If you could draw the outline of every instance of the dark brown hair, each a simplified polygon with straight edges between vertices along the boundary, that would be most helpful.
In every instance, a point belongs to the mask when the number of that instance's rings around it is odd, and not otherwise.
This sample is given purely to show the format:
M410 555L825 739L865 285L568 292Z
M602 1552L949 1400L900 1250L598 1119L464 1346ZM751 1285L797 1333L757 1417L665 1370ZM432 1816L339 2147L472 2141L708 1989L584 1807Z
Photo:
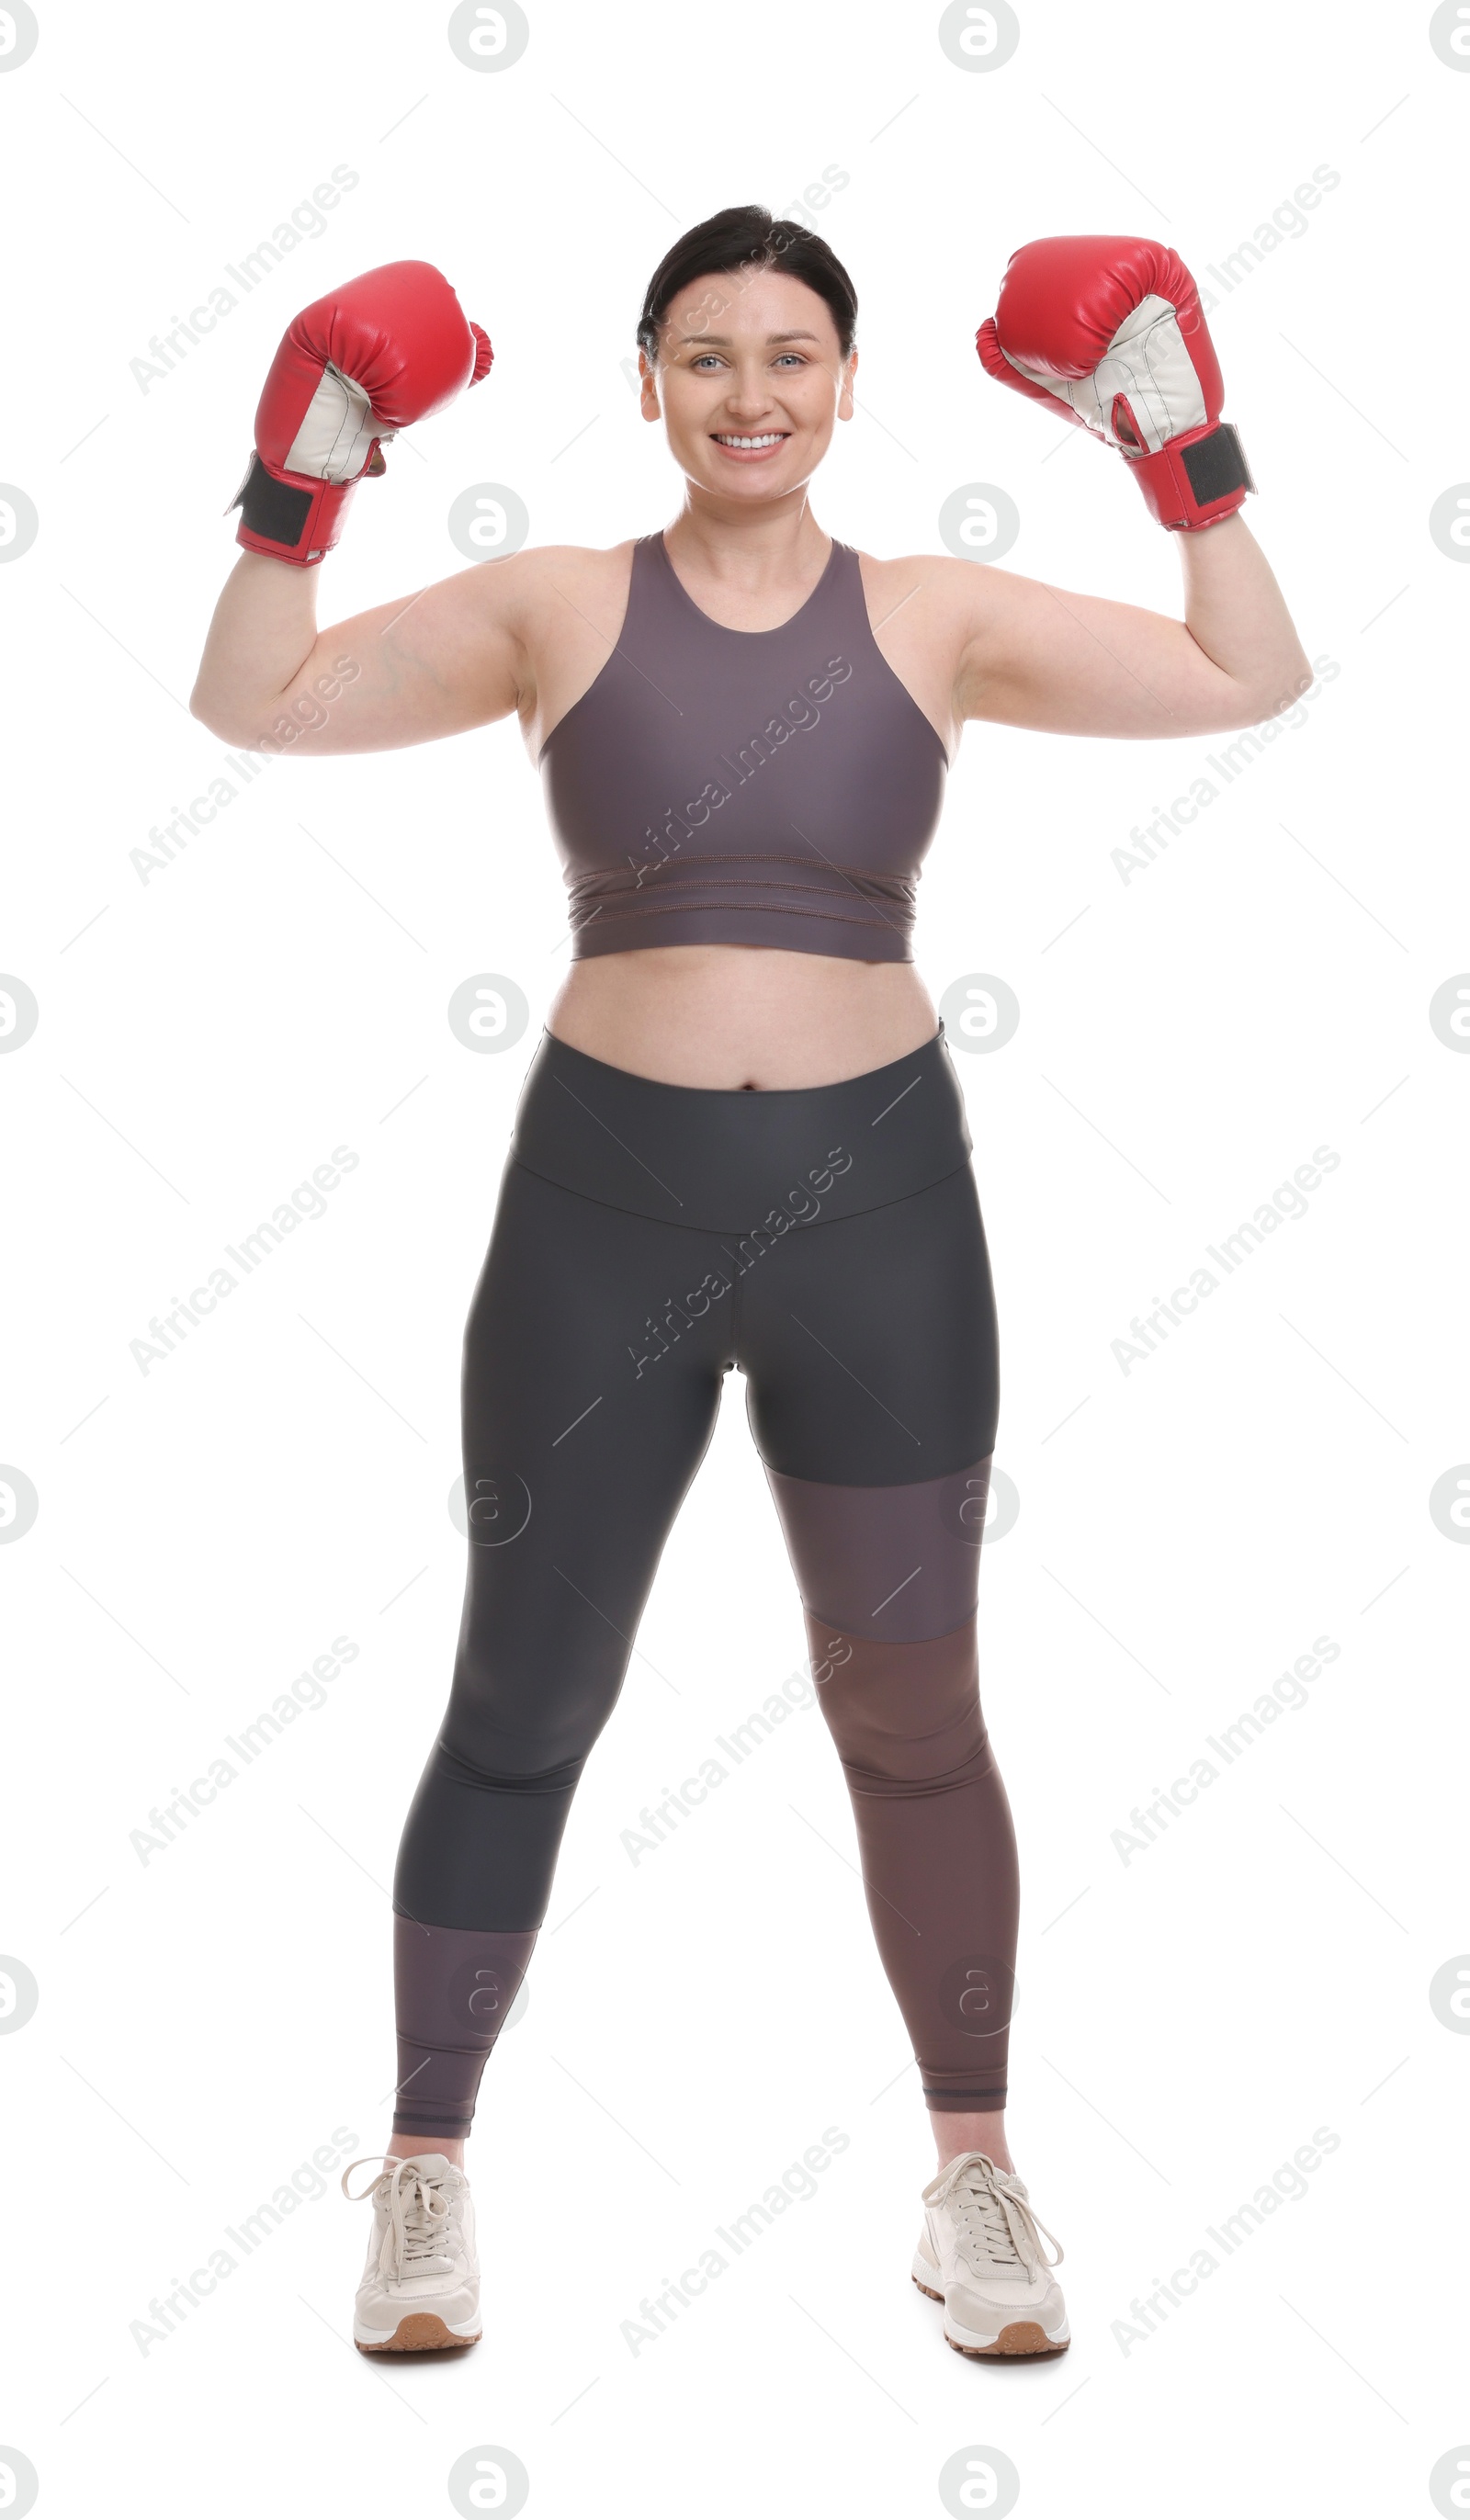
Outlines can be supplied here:
M833 318L843 358L851 351L856 328L857 296L847 271L821 236L794 221L775 218L762 204L747 204L723 209L683 235L664 256L648 284L637 332L638 342L653 365L657 355L660 327L673 299L694 280L748 269L780 269L804 283L824 299Z

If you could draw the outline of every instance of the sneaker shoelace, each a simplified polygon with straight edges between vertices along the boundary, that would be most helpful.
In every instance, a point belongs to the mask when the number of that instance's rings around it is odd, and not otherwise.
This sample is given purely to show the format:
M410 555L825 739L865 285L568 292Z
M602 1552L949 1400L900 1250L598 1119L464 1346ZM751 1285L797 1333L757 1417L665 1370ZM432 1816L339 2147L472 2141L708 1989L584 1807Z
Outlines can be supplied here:
M958 2227L961 2250L974 2264L976 2272L1020 2270L1029 2274L1061 2262L1065 2253L1059 2241L1037 2217L1020 2190L1014 2174L1000 2171L986 2154L971 2153L958 2156L924 2191L924 2202L935 2206L948 2205ZM1048 2259L1042 2246L1042 2234L1054 2245L1056 2255Z
M360 2162L353 2163L341 2178L342 2192L353 2202L372 2200L386 2207L386 2225L379 2271L387 2279L398 2283L410 2276L449 2272L452 2262L443 2241L454 2209L442 2180L414 2160L379 2155L393 2164L356 2196L345 2183Z

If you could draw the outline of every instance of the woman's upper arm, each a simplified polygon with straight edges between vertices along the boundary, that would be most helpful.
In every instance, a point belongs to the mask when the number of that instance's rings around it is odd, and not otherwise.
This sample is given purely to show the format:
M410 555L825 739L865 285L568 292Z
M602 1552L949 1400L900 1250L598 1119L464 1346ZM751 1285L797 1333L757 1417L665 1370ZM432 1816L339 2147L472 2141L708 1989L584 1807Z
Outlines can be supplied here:
M1264 708L1203 652L1183 622L1144 608L1061 589L1001 570L958 562L974 580L957 682L957 714L965 719L988 719L1043 731L1116 737L1170 737L1217 731L1260 718Z
M287 741L296 750L342 752L394 748L433 740L506 717L520 705L530 677L525 629L539 553L483 563L324 628L297 671L265 709L260 735L273 745Z

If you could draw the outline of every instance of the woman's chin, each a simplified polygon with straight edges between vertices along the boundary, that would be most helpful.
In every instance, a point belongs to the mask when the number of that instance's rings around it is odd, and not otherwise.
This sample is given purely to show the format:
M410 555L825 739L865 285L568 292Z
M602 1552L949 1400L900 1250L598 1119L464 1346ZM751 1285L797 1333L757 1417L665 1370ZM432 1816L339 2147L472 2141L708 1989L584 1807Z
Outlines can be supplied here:
M803 487L815 467L813 461L801 466L786 449L772 458L723 458L703 444L689 448L680 465L690 483L715 498L759 500L787 496Z

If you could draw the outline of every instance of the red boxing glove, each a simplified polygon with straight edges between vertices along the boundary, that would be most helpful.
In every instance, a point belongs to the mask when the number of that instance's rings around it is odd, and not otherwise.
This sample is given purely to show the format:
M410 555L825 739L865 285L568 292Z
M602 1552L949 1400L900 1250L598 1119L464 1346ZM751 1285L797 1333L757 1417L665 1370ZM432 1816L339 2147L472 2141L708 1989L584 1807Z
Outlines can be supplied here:
M255 453L233 506L243 511L236 541L243 547L300 565L314 565L335 545L357 479L386 470L380 446L403 427L438 411L488 372L493 354L486 333L468 321L448 281L427 262L405 260L374 268L298 313L280 342L255 416Z
M1157 520L1171 529L1199 530L1235 512L1256 487L1233 427L1220 422L1224 383L1191 274L1171 248L1142 239L1124 237L1046 238L1019 248L1007 263L996 313L976 334L977 352L991 377L1059 411L1124 453Z

